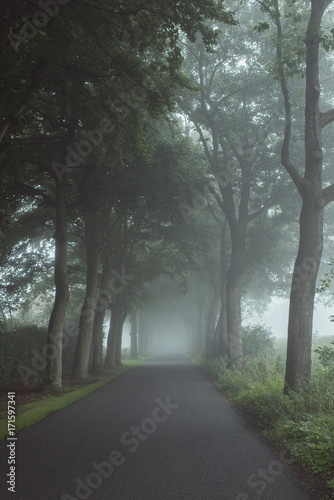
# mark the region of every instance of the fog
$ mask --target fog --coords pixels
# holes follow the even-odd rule
[[[268,306],[267,311],[261,314],[255,313],[247,317],[244,323],[247,324],[261,324],[266,325],[271,328],[274,335],[278,338],[283,338],[287,337],[287,331],[289,307],[289,299],[274,299]],[[332,336],[334,333],[334,324],[330,320],[330,316],[334,314],[334,307],[327,307],[320,303],[316,303],[314,311],[313,332],[320,336]]]
[[[182,312],[184,313],[188,304],[184,297],[180,295],[178,304],[179,308],[175,308],[175,301],[170,298],[158,301],[149,308],[150,324],[149,328],[150,342],[150,349],[149,354],[185,354],[192,351],[192,341],[185,327]],[[289,299],[274,298],[268,305],[266,310],[261,313],[255,311],[248,315],[244,318],[243,325],[261,325],[270,328],[274,336],[279,339],[287,338],[287,332],[289,308]],[[315,304],[313,331],[315,336],[333,336],[334,330],[334,324],[330,320],[330,316],[334,314],[334,307],[329,307],[319,302]],[[127,320],[124,325],[122,341],[122,348],[130,348],[130,322]]]
[[[1,13],[3,44],[0,143],[1,176],[0,229],[0,333],[9,337],[3,348],[6,367],[2,369],[4,382],[18,377],[18,366],[30,364],[29,352],[38,350],[41,337],[53,354],[46,352],[43,371],[51,384],[61,388],[64,374],[78,380],[122,365],[122,345],[134,359],[164,352],[187,352],[213,359],[227,353],[231,367],[243,356],[242,326],[251,325],[268,338],[267,326],[277,338],[287,338],[289,301],[275,298],[291,296],[289,359],[291,364],[286,373],[309,379],[311,367],[312,335],[333,336],[333,327],[334,243],[333,123],[334,59],[330,50],[333,7],[318,13],[324,24],[319,53],[306,29],[309,13],[304,4],[250,2],[227,5],[223,12],[219,1],[157,3],[150,7],[120,1],[116,10],[105,8],[107,1],[80,2],[80,17],[72,7],[55,10],[49,19],[46,13],[31,11],[30,2],[2,2]],[[40,32],[40,15],[51,24]],[[298,385],[298,380],[287,380],[286,388]],[[314,297],[324,302],[316,304],[313,318]],[[60,1],[38,3],[57,6]]]
[[[175,309],[168,300],[159,302],[149,310],[150,318],[149,331],[150,339],[149,346],[150,354],[170,354],[185,353],[189,352],[191,347],[189,338],[181,316]],[[130,333],[131,329],[130,324],[127,320],[123,328],[122,347],[125,348],[130,346]]]

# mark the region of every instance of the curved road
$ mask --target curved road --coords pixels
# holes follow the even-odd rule
[[[309,500],[313,498],[301,484],[296,481],[256,435],[231,408],[210,382],[183,357],[155,359],[123,375],[85,398],[50,416],[41,422],[17,434],[17,464],[16,493],[6,491],[7,458],[8,450],[5,442],[0,445],[1,498],[20,500],[179,500]]]

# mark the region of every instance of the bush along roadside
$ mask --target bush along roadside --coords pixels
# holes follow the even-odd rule
[[[313,370],[312,377],[309,383],[299,391],[283,396],[284,376],[284,368],[282,361],[282,355],[271,353],[264,357],[245,357],[240,367],[232,370],[228,369],[226,361],[222,358],[209,362],[207,366],[215,377],[218,388],[222,389],[228,398],[254,411],[258,418],[263,435],[277,445],[288,449],[292,455],[303,464],[306,469],[325,478],[329,487],[333,489],[334,499],[334,371],[331,365],[320,363],[320,355]]]

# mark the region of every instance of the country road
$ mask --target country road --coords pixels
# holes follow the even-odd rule
[[[153,359],[111,382],[85,398],[54,414],[37,424],[17,434],[17,472],[15,493],[7,492],[6,482],[8,449],[5,442],[0,445],[1,498],[19,500],[183,500],[309,500],[313,498],[301,484],[297,482],[270,451],[234,411],[206,377],[184,357]]]

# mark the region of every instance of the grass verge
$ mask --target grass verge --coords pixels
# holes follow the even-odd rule
[[[81,385],[73,387],[67,383],[64,384],[64,388],[58,392],[54,391],[51,394],[46,391],[42,393],[38,393],[38,400],[21,404],[17,404],[17,410],[15,426],[17,432],[38,422],[45,418],[49,414],[59,410],[84,397],[106,384],[112,380],[117,378],[131,369],[143,364],[149,358],[142,358],[138,360],[124,360],[122,367],[110,371],[105,375],[98,377],[91,377],[91,383],[84,383]],[[7,422],[7,414],[0,415],[0,441],[4,440],[8,435]]]

